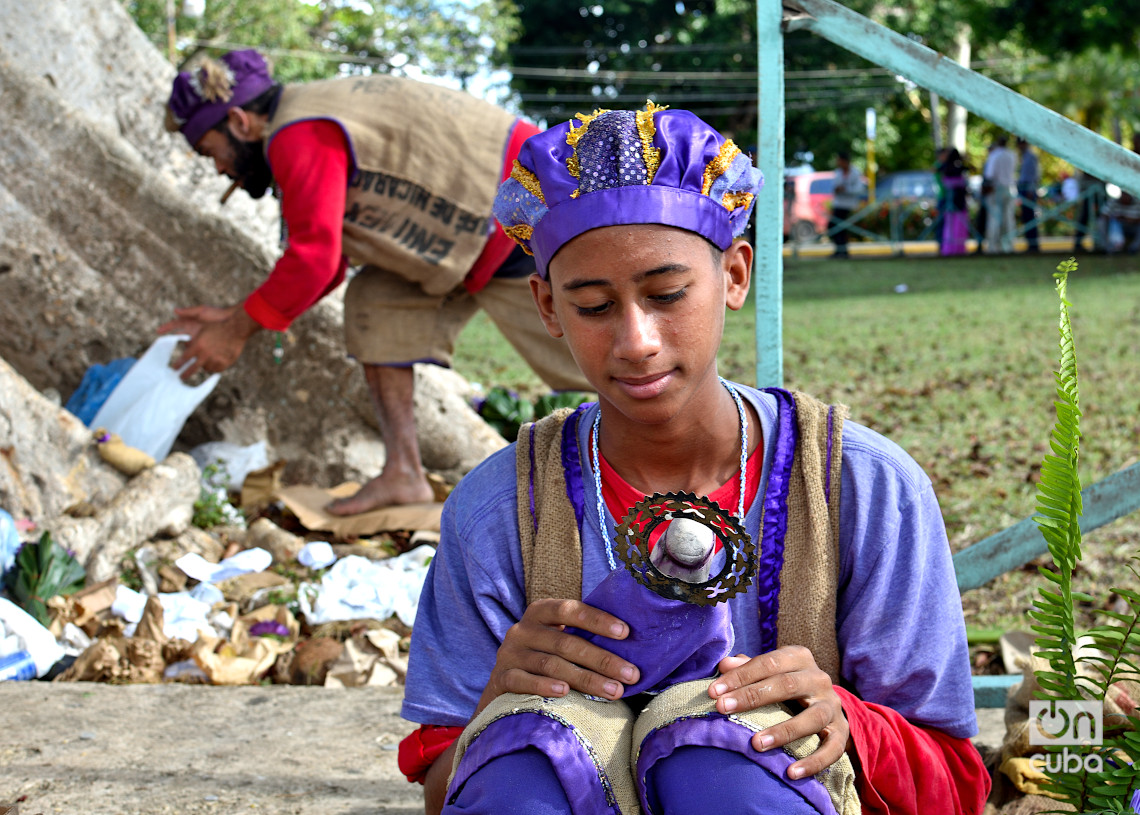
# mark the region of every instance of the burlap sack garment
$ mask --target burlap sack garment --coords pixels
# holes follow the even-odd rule
[[[516,118],[500,108],[461,92],[401,77],[375,75],[286,85],[268,126],[267,150],[276,132],[295,121],[328,120],[338,124],[345,133],[356,169],[347,186],[342,250],[353,265],[369,264],[398,273],[430,294],[445,294],[461,283],[482,250],[490,231],[492,202],[502,173],[504,146]]]

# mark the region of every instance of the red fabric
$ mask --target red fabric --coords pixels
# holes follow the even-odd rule
[[[287,228],[288,246],[265,282],[247,298],[243,307],[254,320],[269,330],[283,331],[300,315],[343,281],[347,265],[341,249],[346,187],[352,170],[352,162],[347,139],[338,124],[327,120],[308,120],[288,125],[275,134],[269,145],[268,157],[279,192],[282,216]]]
[[[468,292],[475,293],[484,288],[517,245],[515,241],[507,236],[496,219],[494,223],[494,230],[489,237],[481,253],[464,279],[464,286]],[[524,142],[531,136],[541,132],[540,127],[518,120],[513,128],[506,145],[500,181],[505,181],[509,176],[513,168],[513,164]]]
[[[599,463],[601,471],[603,499],[611,515],[620,522],[633,505],[643,500],[646,496],[626,482],[620,476],[599,453]],[[745,477],[745,509],[748,510],[756,496],[761,478],[763,459],[763,445],[758,445],[747,461]],[[739,469],[731,479],[708,496],[722,508],[735,514],[739,505]],[[650,534],[649,546],[650,552],[667,527],[660,523]],[[719,536],[716,541],[716,551],[720,551],[722,545]]]
[[[864,815],[887,813],[891,815],[981,815],[990,791],[991,779],[977,750],[969,739],[955,738],[934,729],[914,725],[890,708],[861,700],[846,690],[836,686],[848,722],[860,766],[856,784]]]
[[[455,742],[463,731],[463,727],[426,725],[419,727],[400,742],[398,753],[398,766],[401,772],[405,774],[409,782],[417,782],[423,784],[428,771],[436,759]]]

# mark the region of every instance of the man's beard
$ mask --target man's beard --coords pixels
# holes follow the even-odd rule
[[[234,157],[234,170],[236,179],[251,198],[258,199],[263,197],[273,182],[272,170],[264,154],[261,142],[250,142],[239,140],[226,127],[224,131],[230,143]]]

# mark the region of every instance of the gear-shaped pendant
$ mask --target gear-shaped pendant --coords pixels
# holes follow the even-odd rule
[[[755,570],[755,546],[740,520],[709,499],[685,492],[653,495],[634,505],[617,526],[615,532],[616,553],[637,581],[662,597],[699,605],[715,605],[745,591],[752,581]],[[680,518],[686,518],[705,526],[720,539],[725,555],[723,568],[714,576],[697,584],[663,573],[651,560],[649,546],[650,534],[659,525]],[[656,545],[663,546],[663,537]]]

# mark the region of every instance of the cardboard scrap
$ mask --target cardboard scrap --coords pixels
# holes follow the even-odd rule
[[[164,633],[164,610],[161,602],[157,597],[152,595],[147,598],[142,617],[136,627],[134,638],[156,643],[160,648],[168,639]],[[159,671],[165,666],[160,664]]]
[[[291,584],[289,580],[276,572],[264,571],[248,573],[222,581],[216,585],[222,592],[226,599],[234,602],[244,608],[253,596],[263,589],[274,588]]]
[[[406,676],[407,661],[399,655],[399,635],[387,629],[371,629],[345,640],[343,653],[329,666],[324,683],[325,687],[339,687],[386,686],[396,684]]]
[[[279,460],[268,467],[248,473],[241,486],[240,499],[240,505],[243,510],[255,511],[271,503],[281,488],[282,474],[287,462],[283,460]]]
[[[279,654],[289,651],[293,648],[292,643],[283,643],[264,637],[255,638],[247,643],[245,647],[239,648],[232,642],[209,636],[200,636],[191,649],[191,657],[215,685],[239,685],[254,684],[268,671],[272,668]]]
[[[58,596],[48,601],[48,606],[53,615],[49,630],[59,640],[66,623],[73,623],[90,636],[96,636],[102,626],[102,621],[108,614],[115,600],[118,582],[118,578],[111,578],[83,589],[67,597]]]
[[[325,508],[333,499],[351,496],[359,490],[360,485],[353,482],[345,482],[331,489],[325,489],[310,485],[296,485],[280,489],[275,497],[284,503],[306,529],[317,531],[328,531],[341,538],[369,535],[385,531],[416,530],[439,531],[442,509],[442,503],[427,503],[386,507],[352,516],[338,516],[328,513]]]

